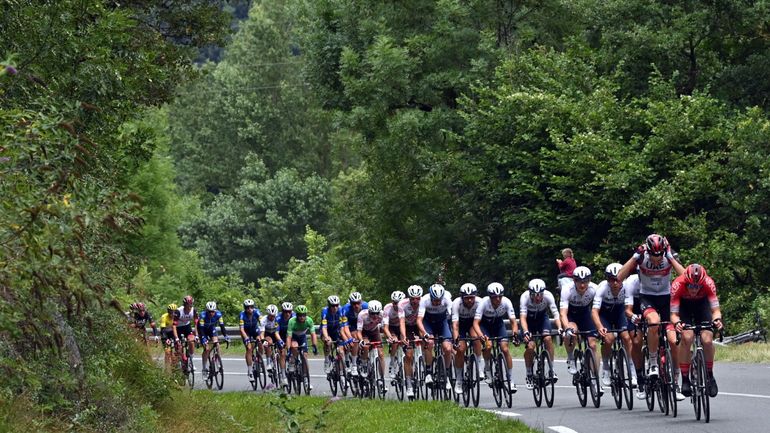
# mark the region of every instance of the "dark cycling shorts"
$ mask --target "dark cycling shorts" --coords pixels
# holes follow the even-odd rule
[[[423,325],[425,330],[427,334],[431,334],[435,337],[442,337],[447,339],[451,339],[451,332],[449,326],[447,322],[443,316],[436,320],[432,320],[426,315],[424,318]]]
[[[419,330],[417,326],[418,325],[406,325],[405,327],[406,335],[406,339],[409,340],[413,340],[417,338],[419,338]]]
[[[298,348],[303,348],[303,351],[307,352],[307,334],[294,335],[293,333],[292,337],[292,341],[296,343]]]
[[[480,328],[483,334],[488,337],[493,338],[503,337],[507,337],[507,332],[503,318],[487,319],[486,317],[482,317],[480,324]]]
[[[206,327],[201,327],[200,329],[201,333],[200,337],[205,340],[212,339],[218,335],[218,331],[216,326],[210,326]]]
[[[628,322],[625,313],[625,306],[621,304],[617,304],[608,308],[603,306],[599,311],[599,317],[603,326],[608,329],[620,329],[627,330],[628,326]]]
[[[257,328],[251,329],[245,328],[242,330],[244,330],[248,338],[253,342],[259,337],[260,333],[260,332]],[[245,340],[242,336],[242,340],[244,343],[245,346]]]
[[[640,306],[643,313],[645,313],[650,310],[654,310],[658,312],[661,321],[670,321],[670,295],[650,295],[640,294]]]
[[[690,300],[682,299],[680,302],[680,320],[686,324],[695,325],[704,322],[712,322],[712,316],[711,307],[707,298],[704,298],[696,300]]]
[[[583,307],[574,307],[570,305],[568,308],[568,312],[567,317],[569,321],[575,323],[577,326],[579,332],[591,332],[591,336],[597,336],[595,325],[591,317],[591,310],[592,306],[590,305]]]
[[[363,338],[367,339],[370,342],[381,342],[381,337],[379,329],[374,329],[376,330],[363,330],[361,331]]]
[[[191,323],[187,325],[182,326],[178,326],[176,327],[177,335],[178,335],[180,339],[184,339],[189,335],[193,335]]]
[[[279,335],[281,338],[281,340],[286,341],[287,339],[287,330],[285,327],[281,327],[279,331]]]
[[[340,331],[340,327],[338,326],[333,327],[329,326],[325,327],[327,334],[332,341],[336,341],[341,339]]]
[[[473,318],[466,318],[468,319],[459,318],[458,323],[458,334],[459,338],[468,338],[474,321]]]
[[[527,321],[528,329],[531,334],[549,334],[552,330],[552,325],[547,313],[544,312],[539,314],[527,315]],[[523,336],[523,328],[520,331],[521,336]]]
[[[174,343],[174,338],[173,331],[169,329],[170,330],[161,330],[161,334],[160,332],[162,342],[164,347],[173,347]]]

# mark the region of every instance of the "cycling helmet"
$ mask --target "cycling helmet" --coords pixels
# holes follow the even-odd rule
[[[368,310],[370,314],[378,314],[382,312],[382,307],[383,309],[381,302],[380,302],[376,300],[373,300],[368,303]]]
[[[684,279],[685,283],[689,285],[701,285],[705,279],[707,275],[705,268],[698,263],[688,265],[686,269],[685,268]]]
[[[488,284],[487,290],[488,294],[493,296],[497,296],[502,295],[504,291],[504,287],[499,283],[495,282]]]
[[[394,302],[398,302],[402,300],[406,297],[406,294],[403,292],[397,290],[397,291],[392,292],[391,296],[391,300]]]
[[[412,298],[418,298],[422,297],[423,293],[423,290],[421,286],[417,285],[413,285],[409,287],[407,292],[409,297]]]
[[[308,312],[308,310],[306,306],[304,305],[298,305],[295,310],[297,315],[306,315]]]
[[[243,305],[244,309],[248,307],[255,307],[255,302],[251,299],[246,299],[243,303]]]
[[[206,303],[206,310],[211,312],[212,311],[216,311],[217,307],[217,306],[216,302],[212,301]]]
[[[292,311],[293,309],[293,304],[290,302],[284,302],[281,306],[283,311]]]
[[[131,312],[139,310],[138,309],[138,303],[135,302],[135,303],[130,304],[129,308]]]
[[[541,279],[535,279],[531,280],[528,285],[528,288],[532,295],[533,294],[541,294],[546,290],[546,286],[545,282]]]
[[[266,311],[268,315],[270,315],[274,316],[278,314],[278,309],[276,305],[272,304],[271,304],[266,307]]]
[[[665,238],[657,234],[652,234],[647,237],[645,242],[647,250],[651,255],[657,256],[661,256],[666,252],[667,248],[667,242]]]
[[[591,272],[590,269],[584,266],[578,266],[573,272],[573,279],[580,280],[589,280],[591,276]]]
[[[362,296],[360,292],[354,291],[349,296],[349,301],[352,303],[361,302],[362,300]]]
[[[178,308],[177,304],[173,303],[169,303],[171,304],[168,304],[167,309],[169,311],[173,311],[178,309]]]
[[[327,298],[327,302],[329,306],[339,306],[340,302],[340,301],[339,297],[335,295],[332,295]]]
[[[605,277],[609,279],[611,278],[613,279],[617,279],[619,271],[621,270],[622,266],[620,263],[611,263],[606,267],[605,272]]]
[[[193,305],[194,301],[193,297],[189,295],[188,295],[183,298],[183,304],[188,305]]]
[[[137,305],[137,310],[141,312],[145,311],[146,307],[144,303],[139,302],[139,303],[135,304]]]
[[[429,292],[431,299],[441,299],[443,298],[445,293],[445,289],[442,285],[438,284],[434,284],[429,287]]]
[[[467,296],[475,296],[477,293],[477,288],[474,284],[470,283],[466,283],[461,286],[460,291],[460,296],[464,297]]]

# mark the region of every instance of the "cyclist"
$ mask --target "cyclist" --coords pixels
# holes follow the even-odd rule
[[[368,355],[369,351],[368,344],[372,342],[381,342],[380,328],[382,327],[382,312],[383,308],[381,303],[375,299],[368,302],[368,308],[359,312],[355,337],[360,341],[368,343],[362,345],[362,364],[370,368],[373,366],[368,366]],[[380,371],[381,376],[384,377],[384,366],[383,362],[384,358],[382,346],[376,348],[379,353],[380,365],[376,366]],[[387,393],[387,386],[385,390]]]
[[[432,373],[433,347],[435,343],[432,339],[434,336],[439,337],[443,337],[442,348],[444,355],[445,366],[447,372],[451,366],[451,358],[452,346],[450,341],[452,337],[446,318],[451,309],[451,301],[445,295],[445,290],[443,286],[439,284],[433,284],[429,289],[429,293],[423,296],[420,301],[417,319],[417,326],[420,332],[421,337],[428,340],[425,353],[426,372],[425,383],[429,384],[433,383]],[[451,384],[449,380],[446,381],[446,389],[451,389]]]
[[[133,313],[131,322],[128,326],[135,328],[141,332],[143,336],[146,335],[146,327],[148,323],[151,327],[153,336],[153,341],[158,341],[158,330],[151,314],[146,308],[145,303],[137,302],[130,305],[130,309]]]
[[[407,291],[407,298],[400,301],[398,305],[398,312],[400,333],[405,350],[405,354],[404,369],[406,378],[411,378],[413,374],[413,367],[414,351],[409,342],[415,340],[420,333],[417,322],[419,312],[420,302],[423,295],[423,290],[421,286],[417,285],[411,285]],[[406,397],[414,397],[414,393],[411,380],[406,380]]]
[[[698,264],[691,264],[686,269],[684,274],[676,278],[672,284],[671,307],[671,319],[675,326],[677,331],[682,333],[682,342],[679,359],[684,361],[680,366],[682,377],[682,395],[691,396],[691,385],[689,379],[689,373],[691,354],[691,348],[694,338],[694,330],[683,330],[684,324],[700,324],[704,322],[712,322],[717,329],[721,330],[723,326],[719,302],[716,292],[716,286],[712,278],[708,276],[704,267]],[[708,380],[708,392],[711,397],[716,397],[718,393],[718,387],[713,374],[714,351],[713,340],[713,332],[705,330],[700,333],[705,357]]]
[[[265,364],[267,372],[273,369],[272,358],[272,348],[271,344],[275,344],[280,348],[284,347],[284,342],[280,335],[280,326],[278,320],[278,309],[276,305],[271,304],[266,307],[266,314],[261,317],[259,340],[263,342]]]
[[[183,298],[183,306],[177,309],[177,320],[173,329],[174,339],[178,352],[182,359],[184,365],[186,366],[187,358],[184,352],[181,348],[180,339],[182,338],[186,339],[190,355],[194,355],[195,341],[198,339],[197,326],[193,326],[193,322],[196,322],[196,313],[194,307],[194,300],[192,296],[188,295]]]
[[[397,373],[393,370],[396,364],[395,359],[398,346],[400,340],[399,335],[399,310],[398,306],[399,302],[406,298],[406,293],[397,290],[391,293],[391,302],[384,306],[383,313],[384,318],[383,323],[383,331],[389,346],[389,374],[390,378],[394,378]]]
[[[205,347],[202,356],[203,372],[204,376],[208,374],[208,355],[210,351],[208,343],[210,341],[215,344],[218,342],[218,337],[216,327],[218,325],[226,341],[230,342],[230,337],[227,335],[223,319],[222,314],[217,308],[216,302],[211,301],[206,303],[206,311],[201,313],[199,317],[198,324],[201,335],[201,344]]]
[[[640,322],[642,316],[641,311],[640,288],[639,279],[637,273],[627,277],[623,282],[623,286],[626,293],[625,312],[627,320],[627,327],[631,337],[632,347],[631,356],[634,363],[637,380],[637,388],[636,395],[638,399],[643,400],[647,397],[644,388],[646,378],[643,372],[642,346],[643,338],[643,334],[637,331],[637,327]]]
[[[634,269],[638,270],[640,286],[640,300],[643,319],[650,325],[648,329],[649,367],[648,376],[655,377],[659,376],[658,360],[657,360],[659,332],[658,325],[662,322],[670,322],[671,272],[673,268],[679,276],[684,273],[684,269],[671,253],[668,241],[663,237],[657,234],[651,234],[646,238],[645,243],[636,248],[635,253],[623,266],[618,274],[618,280],[623,281]],[[666,327],[668,341],[673,344],[676,340],[676,334],[673,326],[669,323]],[[675,376],[679,375],[678,360],[678,351],[674,347],[672,354]],[[684,396],[678,389],[675,396],[678,401],[684,400]]]
[[[178,316],[177,305],[172,303],[167,306],[167,312],[162,315],[160,319],[160,332],[164,349],[164,360],[168,370],[173,363],[173,357],[172,350],[175,339],[173,330],[174,330]]]
[[[278,330],[281,341],[287,342],[287,336],[288,326],[290,319],[294,318],[293,305],[291,302],[284,302],[281,306],[281,313],[278,319]],[[279,360],[282,372],[286,372],[286,351],[282,350],[280,354]],[[282,384],[287,386],[287,381],[286,376],[282,374]]]
[[[583,265],[575,269],[573,273],[573,284],[562,289],[560,301],[560,319],[565,329],[564,337],[567,354],[567,371],[572,375],[577,373],[573,352],[576,342],[575,331],[592,332],[588,337],[588,346],[596,356],[596,329],[591,317],[591,307],[598,287],[591,280],[591,270]]]
[[[507,336],[504,324],[504,319],[509,318],[511,329],[511,339],[517,345],[518,327],[513,306],[509,298],[503,296],[504,288],[500,283],[494,282],[488,285],[487,290],[488,296],[483,298],[474,316],[474,332],[483,338],[488,337],[494,338]],[[512,373],[513,367],[507,338],[500,341],[501,350],[506,360],[507,376],[511,384],[510,393],[516,393],[516,387]],[[492,382],[491,364],[489,360],[491,355],[491,348],[487,344],[483,351],[485,377],[488,384]]]
[[[357,326],[358,314],[363,310],[368,308],[368,303],[363,301],[361,293],[354,291],[349,296],[349,302],[341,308],[341,313],[346,319],[346,323],[342,328],[343,337],[346,340],[351,340],[353,336],[352,332],[357,330]],[[349,350],[350,350],[352,359],[352,364],[350,368],[350,372],[352,376],[358,376],[357,362],[358,358],[359,346],[356,344],[352,344]]]
[[[467,342],[459,338],[478,337],[473,330],[473,321],[477,310],[481,303],[481,298],[477,296],[478,291],[476,286],[471,283],[464,283],[460,289],[460,295],[452,303],[452,337],[457,350],[454,357],[455,375],[456,380],[455,385],[455,394],[462,394],[464,381],[463,372]],[[473,348],[476,355],[476,359],[480,360],[481,371],[484,371],[483,358],[481,355],[481,341],[476,339],[473,343]]]
[[[633,360],[630,356],[632,350],[625,311],[628,300],[623,283],[617,279],[617,275],[622,266],[620,263],[612,263],[605,268],[605,280],[599,284],[593,302],[592,319],[599,335],[607,343],[602,346],[602,362],[603,366],[601,376],[603,386],[611,386],[611,376],[609,359],[615,338],[614,333],[608,333],[607,329],[624,329],[619,334],[625,348],[627,359],[631,372],[631,387],[637,387],[637,380],[636,371]]]
[[[251,353],[253,344],[258,344],[260,332],[260,313],[252,299],[246,299],[243,303],[244,310],[239,314],[239,330],[245,349],[246,347],[245,359],[247,367],[247,372],[249,380],[253,378]]]
[[[527,344],[524,356],[526,371],[526,386],[529,391],[534,388],[534,376],[533,371],[535,344],[531,339],[531,332],[539,333],[543,335],[550,334],[553,328],[548,316],[549,311],[556,327],[561,334],[561,328],[558,309],[553,294],[547,290],[545,282],[541,279],[532,279],[528,284],[528,289],[520,296],[520,317],[521,339]],[[552,361],[554,356],[554,348],[552,337],[550,335],[543,337]],[[553,371],[553,379],[558,380],[557,374]]]
[[[340,328],[346,325],[347,321],[347,317],[341,314],[340,307],[340,299],[337,295],[332,295],[327,298],[327,306],[322,309],[321,316],[321,334],[324,344],[324,373],[327,374],[331,371],[332,359],[331,360],[333,346],[337,341],[341,339]],[[343,346],[337,350],[344,351]]]
[[[301,348],[305,351],[307,345],[306,338],[309,331],[311,337],[313,354],[317,355],[317,337],[314,324],[312,318],[308,317],[308,308],[304,305],[298,305],[296,308],[296,317],[291,318],[288,323],[286,345],[290,348],[291,353],[288,364],[288,372],[293,373],[295,370],[295,364],[292,360],[298,356],[298,349]],[[313,389],[312,384],[309,389]]]

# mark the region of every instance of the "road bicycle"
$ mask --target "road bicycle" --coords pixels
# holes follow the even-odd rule
[[[463,377],[462,390],[463,388],[462,399],[465,408],[472,402],[474,407],[478,407],[479,403],[480,389],[480,385],[481,381],[478,361],[473,348],[473,342],[480,339],[477,337],[467,337],[459,339],[466,342],[466,349],[464,354]]]
[[[332,346],[332,350],[328,357],[329,361],[331,364],[331,368],[327,376],[327,380],[329,383],[332,396],[337,396],[338,392],[343,396],[347,396],[348,392],[348,382],[346,373],[344,351],[340,351],[339,347],[345,347],[345,340],[337,340]]]
[[[398,400],[403,401],[405,396],[406,377],[404,368],[405,354],[402,345],[398,342],[397,342],[396,352],[390,369],[394,372],[391,378],[391,385],[395,389]]]
[[[665,415],[677,416],[677,412],[675,368],[670,345],[666,335],[666,326],[671,322],[661,322],[658,324],[648,324],[642,321],[643,337],[642,356],[644,364],[643,372],[646,376],[645,382],[646,402],[649,411],[654,410],[655,404],[655,400],[657,399],[659,410]],[[650,355],[648,345],[648,332],[649,328],[654,326],[659,326],[658,339],[658,353],[654,355],[657,359],[658,363],[659,373],[657,377],[652,377],[647,374],[650,366]]]
[[[296,395],[300,395],[303,389],[305,394],[309,396],[311,388],[308,364],[307,359],[307,344],[306,342],[297,348],[297,356],[292,356],[290,361],[286,361],[292,363],[293,368],[287,368],[287,383],[286,390],[289,395],[293,390]]]
[[[721,338],[720,342],[724,344],[740,344],[750,342],[760,342],[767,343],[767,331],[764,327],[761,317],[758,311],[754,314],[755,328],[745,332],[734,335]]]
[[[453,398],[452,393],[453,382],[451,360],[449,368],[447,368],[443,348],[443,342],[451,339],[442,337],[430,337],[425,340],[433,340],[433,351],[432,374],[432,383],[426,385],[430,392],[432,400],[442,400],[447,401]]]
[[[586,407],[587,403],[589,390],[594,407],[600,407],[602,391],[600,385],[595,356],[593,351],[586,344],[586,340],[588,336],[595,336],[595,331],[579,331],[570,333],[578,340],[573,350],[573,359],[575,363],[576,372],[573,376],[572,382],[576,389],[579,401],[581,407]]]
[[[620,332],[626,332],[626,329],[609,329],[607,333],[615,333],[615,338],[612,345],[611,354],[609,358],[610,368],[611,393],[614,399],[617,410],[622,408],[624,399],[628,410],[633,410],[633,393],[631,365],[628,361],[628,356],[620,336]]]
[[[554,397],[554,388],[557,381],[553,368],[553,362],[546,346],[545,337],[552,336],[551,332],[543,334],[531,334],[530,336],[535,342],[535,349],[533,357],[534,368],[533,375],[533,397],[537,407],[541,407],[544,396],[548,408],[553,407]]]
[[[689,378],[691,385],[691,394],[690,399],[696,415],[696,420],[701,420],[701,413],[706,423],[710,423],[710,396],[708,390],[708,378],[704,351],[701,336],[701,331],[709,331],[714,332],[715,328],[712,322],[702,322],[701,324],[691,325],[684,325],[684,330],[690,330],[694,331],[694,340],[689,373]]]
[[[189,342],[185,341],[177,342],[176,343],[176,349],[177,353],[184,352],[183,356],[178,356],[178,367],[184,377],[184,382],[188,385],[190,389],[194,389],[195,379],[195,367],[193,357],[189,347]]]
[[[409,348],[412,352],[412,373],[410,378],[405,375],[406,381],[410,381],[411,387],[413,391],[414,395],[410,400],[417,400],[421,398],[426,401],[428,394],[425,382],[425,372],[424,357],[422,349],[422,345],[423,341],[420,339],[409,340]],[[404,359],[404,366],[406,361]]]
[[[262,354],[260,353],[259,346],[261,342],[257,340],[252,340],[251,343],[251,354],[250,352],[251,362],[252,378],[249,379],[253,390],[256,390],[258,385],[259,385],[261,389],[265,389],[267,382],[267,373],[263,361]]]
[[[497,406],[501,408],[504,400],[507,407],[512,407],[512,395],[517,391],[511,387],[511,381],[507,374],[507,369],[504,356],[501,347],[500,342],[509,340],[509,337],[495,337],[486,339],[491,343],[491,354],[489,362],[492,362],[492,375],[490,385],[492,389],[494,399]]]
[[[362,343],[362,347],[368,347],[368,356],[365,362],[360,362],[359,372],[361,392],[360,397],[366,397],[372,399],[376,397],[384,399],[386,394],[385,381],[382,373],[384,366],[378,350],[383,345],[380,340],[375,342]],[[361,361],[361,356],[358,360]]]
[[[214,383],[216,383],[217,389],[220,390],[223,388],[224,380],[224,371],[220,351],[220,345],[219,341],[212,342],[212,347],[208,353],[208,370],[205,376],[205,382],[209,390],[212,389]],[[229,349],[229,340],[226,340],[226,345]],[[203,343],[204,346],[207,343]]]
[[[273,368],[271,370],[267,370],[267,378],[269,379],[273,389],[278,389],[282,386],[281,384],[281,380],[284,375],[284,370],[280,362],[281,356],[285,347],[272,343],[269,346],[272,350],[270,357]]]

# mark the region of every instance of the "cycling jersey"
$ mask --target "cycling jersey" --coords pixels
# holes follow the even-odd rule
[[[328,311],[330,307],[327,306],[322,309],[321,320],[321,328],[325,328],[336,329],[342,326],[347,326],[347,317],[342,314],[341,308],[338,307],[336,312],[332,313]]]
[[[520,315],[535,316],[539,316],[549,310],[553,319],[557,319],[559,313],[556,305],[554,296],[550,291],[546,290],[544,292],[542,301],[538,303],[534,301],[529,290],[527,290],[520,296]]]
[[[488,296],[483,298],[474,315],[474,319],[481,319],[482,321],[503,320],[507,318],[515,321],[515,311],[511,302],[507,297],[503,296],[498,307],[495,308],[492,304],[492,299]]]
[[[419,311],[419,306],[413,307],[411,303],[409,298],[401,300],[398,304],[398,319],[405,319],[405,325],[410,326],[416,326],[417,319]]]
[[[277,316],[274,316],[271,320],[269,315],[265,315],[261,317],[260,326],[264,331],[266,335],[272,335],[276,333],[276,332],[280,332],[280,325]]]
[[[145,328],[147,324],[150,324],[154,322],[153,318],[149,311],[145,311],[144,316],[141,316],[139,312],[134,313],[133,317],[133,321],[135,325],[139,328]]]
[[[218,310],[216,310],[213,315],[209,315],[207,310],[200,313],[198,321],[198,325],[202,334],[202,343],[206,343],[206,338],[214,338],[217,334],[216,328],[218,324],[223,335],[226,335],[226,331],[223,320],[222,313]]]
[[[250,317],[246,311],[241,311],[239,318],[239,327],[247,332],[252,333],[259,333],[261,320],[260,319],[260,313],[258,309],[253,309],[252,313]]]
[[[178,311],[177,327],[181,327],[186,326],[191,324],[191,322],[195,321],[196,314],[194,308],[190,308],[189,312],[185,312],[184,306],[178,308],[177,313]]]
[[[378,330],[381,326],[382,322],[382,314],[369,314],[369,309],[363,310],[358,314],[357,329],[359,332],[364,330],[370,332]]]
[[[633,305],[633,298],[630,298],[630,302],[625,290],[625,285],[622,285],[618,292],[617,296],[613,295],[611,287],[608,281],[604,279],[598,286],[593,301],[593,309],[610,309],[627,305]]]
[[[399,310],[398,305],[395,305],[391,302],[386,305],[383,309],[382,315],[386,318],[386,321],[389,327],[396,327],[400,326],[399,317]]]
[[[578,293],[574,280],[569,286],[564,288],[561,293],[560,305],[560,309],[569,308],[570,310],[581,309],[588,309],[592,304],[598,287],[595,283],[589,282],[587,289],[583,294]]]
[[[426,294],[421,298],[418,313],[418,317],[427,317],[428,320],[445,320],[451,311],[451,300],[446,297],[442,297],[441,302],[437,305],[433,305],[430,294]]]
[[[641,287],[640,293],[644,295],[650,295],[657,296],[670,294],[670,290],[672,265],[668,258],[664,255],[660,264],[654,264],[651,259],[649,253],[647,252],[637,258],[639,280]]]
[[[305,336],[308,332],[312,334],[315,333],[315,329],[314,324],[312,318],[308,316],[304,322],[300,322],[295,316],[291,318],[288,323],[288,332],[291,333],[292,337],[297,336]]]
[[[350,303],[345,304],[341,309],[341,313],[346,319],[346,324],[341,326],[348,326],[353,329],[357,329],[357,324],[358,314],[360,311],[368,309],[368,303],[361,301],[361,309],[357,312]]]
[[[679,313],[681,301],[691,301],[707,299],[712,309],[720,307],[716,291],[716,287],[713,279],[709,276],[705,276],[703,284],[699,285],[698,291],[693,296],[689,291],[685,282],[685,277],[681,274],[673,282],[671,290],[670,308],[672,313]]]
[[[282,312],[278,314],[279,333],[280,337],[284,340],[286,340],[287,332],[288,328],[288,324],[291,318],[294,318],[295,316],[294,312],[292,312],[287,316]]]
[[[160,326],[161,330],[167,331],[171,331],[171,327],[175,326],[176,314],[176,310],[173,314],[165,313],[161,316],[160,322]]]
[[[451,307],[452,322],[457,322],[472,321],[474,318],[477,310],[481,304],[482,298],[475,296],[475,300],[470,308],[466,307],[463,301],[463,297],[458,297],[452,302]]]

